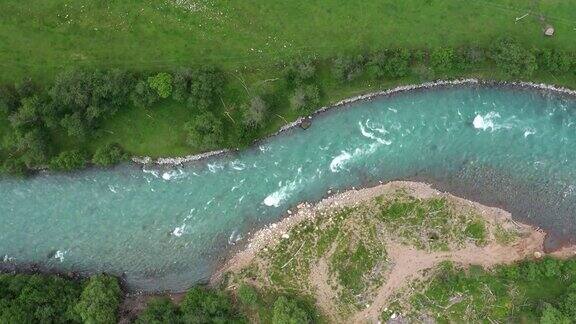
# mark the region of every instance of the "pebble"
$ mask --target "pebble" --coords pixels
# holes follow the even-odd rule
[[[285,233],[282,235],[283,240],[284,239],[288,239],[289,238],[289,234]]]

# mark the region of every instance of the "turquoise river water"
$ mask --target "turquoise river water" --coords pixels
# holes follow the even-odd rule
[[[177,167],[146,167],[130,164],[107,170],[94,169],[70,174],[43,173],[30,179],[0,179],[0,266],[35,264],[42,268],[63,271],[91,272],[104,271],[124,276],[129,287],[135,290],[182,290],[199,280],[208,278],[234,244],[244,242],[248,232],[278,219],[290,208],[302,201],[313,201],[322,198],[329,189],[342,189],[384,181],[403,179],[426,181],[441,189],[511,211],[516,219],[540,226],[551,233],[547,243],[551,246],[574,241],[576,234],[576,99],[549,92],[531,89],[474,86],[470,85],[413,91],[356,103],[319,114],[309,130],[293,129],[264,141],[249,149]]]

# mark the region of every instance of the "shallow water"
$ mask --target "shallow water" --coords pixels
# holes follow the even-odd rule
[[[575,213],[576,205],[576,100],[548,92],[535,90],[464,86],[409,92],[357,103],[319,115],[308,130],[294,129],[270,139],[251,149],[179,167],[161,169],[128,165],[109,170],[90,170],[73,174],[42,175],[26,180],[7,179],[0,181],[0,262],[21,264],[36,263],[46,268],[84,272],[103,271],[124,275],[130,288],[145,290],[182,290],[197,281],[209,277],[230,246],[243,240],[251,229],[276,220],[289,208],[301,201],[320,199],[330,188],[341,189],[381,180],[422,179],[459,194],[510,210],[516,219],[537,225],[553,233],[551,244],[576,239]]]

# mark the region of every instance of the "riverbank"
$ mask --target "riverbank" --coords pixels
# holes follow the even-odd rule
[[[250,146],[253,147],[266,140],[298,127],[305,128],[303,123],[312,123],[317,116],[346,106],[357,102],[373,100],[381,97],[385,97],[406,92],[431,89],[435,88],[468,85],[475,85],[489,87],[498,87],[528,89],[547,91],[576,98],[576,90],[565,87],[551,84],[521,81],[508,81],[486,80],[474,78],[464,78],[466,79],[444,80],[397,86],[393,88],[359,95],[344,99],[330,105],[324,106],[316,110],[308,116],[298,117],[295,121],[288,123],[272,134],[254,141]],[[224,149],[189,155],[178,157],[165,157],[154,159],[148,156],[136,156],[131,158],[132,162],[143,165],[151,164],[173,166],[194,162],[215,157],[235,151],[239,151],[239,147],[235,149]]]
[[[489,207],[434,189],[429,184],[410,182],[396,181],[369,188],[347,191],[329,196],[315,205],[302,203],[288,213],[282,221],[269,225],[251,236],[245,249],[233,255],[226,264],[212,277],[211,283],[216,286],[220,281],[250,273],[248,281],[261,289],[284,289],[273,285],[288,285],[304,294],[315,296],[317,305],[330,319],[337,322],[346,319],[356,323],[377,321],[385,308],[392,303],[392,298],[415,282],[422,281],[430,276],[430,271],[446,260],[465,267],[474,265],[489,269],[499,265],[509,264],[528,259],[540,259],[547,255],[559,258],[570,258],[576,255],[576,247],[572,246],[548,253],[544,253],[544,241],[546,234],[540,229],[512,220],[510,213],[500,209]],[[334,277],[331,255],[335,246],[327,247],[328,255],[319,258],[312,256],[307,249],[301,250],[309,241],[304,237],[315,238],[317,244],[331,230],[330,226],[322,230],[324,224],[339,224],[339,211],[361,208],[372,201],[395,199],[399,192],[418,201],[444,201],[455,207],[453,216],[474,214],[481,217],[485,226],[486,236],[481,244],[473,240],[467,240],[461,245],[451,242],[444,248],[439,249],[414,245],[404,240],[402,235],[390,235],[390,229],[378,235],[378,240],[384,242],[385,252],[384,263],[371,275],[382,279],[374,279],[382,283],[365,292],[365,307],[351,311],[343,311],[336,301],[343,287],[333,290],[338,281]],[[276,281],[275,267],[277,255],[282,255],[280,269],[297,277],[300,272],[311,274],[309,278],[305,275],[300,280],[309,284],[297,284],[298,281]],[[355,231],[364,240],[365,225],[357,225]],[[431,228],[422,228],[418,237],[428,232]],[[311,269],[299,268],[303,262],[310,265]],[[406,210],[405,221],[409,223],[410,210]],[[233,278],[227,285],[238,286]],[[435,233],[444,233],[442,229],[436,227]],[[464,220],[464,224],[469,224],[473,219]],[[357,224],[364,224],[360,220],[353,220]],[[295,269],[291,268],[294,264],[298,264]]]

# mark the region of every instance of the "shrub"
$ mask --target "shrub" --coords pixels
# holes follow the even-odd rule
[[[261,125],[263,121],[268,108],[266,102],[262,98],[258,96],[251,99],[250,104],[243,106],[243,121],[246,126],[255,128]]]
[[[277,324],[297,324],[310,323],[311,321],[309,314],[302,308],[298,304],[295,300],[291,299],[281,296],[275,302],[273,308],[273,314],[272,323]]]
[[[179,312],[176,306],[169,298],[154,298],[148,302],[146,309],[141,313],[136,322],[138,324],[176,324],[182,322],[180,316]]]
[[[188,105],[192,108],[201,110],[205,110],[214,105],[218,97],[221,96],[224,90],[225,80],[223,73],[219,70],[214,68],[206,68],[194,72],[190,81],[188,101]]]
[[[569,324],[573,322],[565,315],[559,310],[549,304],[545,304],[540,321],[541,324]]]
[[[150,88],[156,91],[156,92],[160,98],[169,98],[172,94],[173,84],[173,77],[171,74],[163,72],[151,77],[149,77],[147,81]]]
[[[234,310],[230,299],[228,295],[221,291],[215,291],[209,290],[199,287],[194,287],[188,291],[181,305],[181,309],[185,323],[230,323],[238,321],[240,318]]]
[[[287,65],[284,71],[284,74],[289,86],[294,87],[300,86],[311,81],[314,77],[316,73],[316,66],[315,62],[313,58],[303,58],[305,59],[296,60]]]
[[[380,79],[385,78],[399,78],[408,75],[410,64],[410,52],[405,49],[397,49],[395,50],[386,50],[375,53],[370,60],[371,71],[375,77]]]
[[[223,129],[222,122],[211,113],[209,112],[204,112],[194,118],[184,126],[187,134],[187,140],[188,144],[195,148],[203,150],[211,149],[216,147],[223,141]]]
[[[136,84],[132,92],[131,97],[133,103],[136,107],[145,108],[149,108],[157,102],[159,98],[158,93],[151,88],[147,82],[143,81],[136,82]]]
[[[39,97],[35,96],[31,97],[22,99],[21,103],[17,109],[9,116],[10,125],[14,128],[31,128],[41,122],[42,117],[40,114],[42,102],[41,102]]]
[[[50,142],[48,142],[49,136],[43,128],[36,128],[29,131],[22,131],[18,129],[8,135],[5,142],[5,147],[9,150],[14,153],[14,156],[19,156],[28,168],[44,164],[47,160],[51,150]]]
[[[530,76],[537,68],[536,57],[517,43],[509,38],[502,38],[493,45],[490,51],[490,55],[500,69],[505,73],[510,76],[516,77],[521,76]]]
[[[430,55],[430,64],[433,69],[437,72],[446,72],[451,71],[454,67],[454,62],[455,56],[453,48],[437,48],[432,51]]]
[[[90,278],[83,290],[79,301],[75,309],[85,323],[116,323],[117,319],[117,313],[121,298],[121,290],[116,278],[105,275],[97,275]]]
[[[81,292],[81,288],[80,284],[54,276],[15,274],[17,275],[0,274],[0,323],[75,323],[80,322],[80,319],[74,310],[74,306],[77,302]]]
[[[294,93],[290,100],[291,106],[294,110],[301,112],[306,112],[317,107],[320,101],[320,95],[318,87],[314,85],[308,85],[301,87],[297,88]]]
[[[123,150],[119,144],[107,144],[97,149],[92,157],[92,161],[95,165],[103,167],[109,166],[117,164],[126,158],[126,155]]]
[[[174,75],[172,96],[176,100],[181,102],[187,100],[189,95],[190,90],[190,86],[193,75],[193,70],[185,68],[180,68],[182,69],[177,70]]]
[[[15,87],[11,85],[0,85],[0,111],[1,111],[7,114],[10,114],[15,111],[18,107],[20,103],[20,98]]]
[[[333,73],[336,79],[342,82],[350,81],[361,75],[363,73],[366,63],[366,59],[363,55],[349,56],[343,55],[339,55],[333,62]]]
[[[71,150],[62,152],[57,156],[53,158],[50,162],[50,168],[57,170],[68,171],[84,168],[86,164],[86,155],[78,150]]]
[[[28,172],[26,165],[22,159],[15,157],[7,157],[2,165],[2,172],[5,173],[16,176],[26,176]]]
[[[257,292],[254,288],[249,285],[245,284],[242,284],[239,288],[237,293],[238,299],[241,303],[247,306],[252,307],[258,304],[258,296]]]
[[[569,53],[557,50],[551,49],[540,49],[536,54],[538,67],[543,70],[553,73],[565,73],[569,72],[573,63],[574,56]]]

